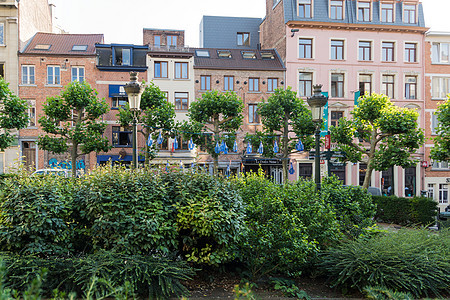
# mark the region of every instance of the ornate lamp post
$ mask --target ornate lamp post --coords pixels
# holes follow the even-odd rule
[[[315,137],[315,175],[316,191],[319,191],[321,189],[320,166],[320,134],[322,122],[323,113],[323,109],[326,104],[328,100],[328,97],[323,95],[321,89],[323,85],[319,84],[313,86],[313,95],[307,99],[308,104],[311,108],[312,116],[313,120],[316,124]]]
[[[130,72],[130,82],[125,85],[124,89],[128,96],[130,109],[133,114],[133,131],[132,136],[133,134],[132,140],[133,146],[132,167],[137,170],[138,166],[137,145],[137,116],[140,109],[141,96],[145,87],[137,81],[137,72]]]

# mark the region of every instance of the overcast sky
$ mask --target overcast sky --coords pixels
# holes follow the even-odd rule
[[[190,1],[182,0],[169,0],[163,1],[149,0],[51,0],[56,6],[55,13],[57,18],[57,22],[62,28],[70,33],[103,33],[105,37],[105,43],[115,43],[142,44],[142,28],[176,29],[185,30],[185,45],[198,48],[199,32],[199,25],[203,15],[222,16],[253,17],[263,18],[265,14],[265,0],[194,0]],[[450,0],[421,0],[424,6],[426,26],[438,31],[450,31]]]

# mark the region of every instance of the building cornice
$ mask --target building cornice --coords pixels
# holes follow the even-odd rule
[[[290,28],[310,28],[327,29],[342,30],[365,31],[380,31],[393,32],[416,33],[424,34],[430,29],[426,27],[400,26],[387,25],[369,24],[357,24],[326,22],[302,21],[290,21],[285,24]]]

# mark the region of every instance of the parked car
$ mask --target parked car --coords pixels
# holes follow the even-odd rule
[[[62,169],[40,169],[33,172],[32,176],[33,175],[48,175],[61,176],[67,178],[71,176],[70,170]]]
[[[376,187],[370,187],[367,189],[367,193],[372,195],[375,196],[381,196],[382,194],[381,189]],[[343,186],[345,187],[349,187],[351,186],[345,185]]]

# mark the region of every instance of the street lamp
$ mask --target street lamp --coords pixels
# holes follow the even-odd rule
[[[130,109],[133,115],[133,131],[132,136],[133,134],[132,140],[133,146],[132,167],[136,170],[138,166],[137,145],[137,120],[138,112],[140,109],[141,96],[143,92],[144,88],[137,80],[137,72],[130,72],[130,82],[125,85],[124,88],[125,91],[128,96]]]
[[[321,189],[320,166],[320,136],[324,106],[327,104],[328,98],[327,96],[323,95],[321,89],[323,85],[319,84],[313,86],[313,95],[307,99],[308,104],[311,109],[313,122],[317,123],[316,124],[315,137],[315,157],[314,155],[315,163],[315,175],[316,191],[319,191]]]

